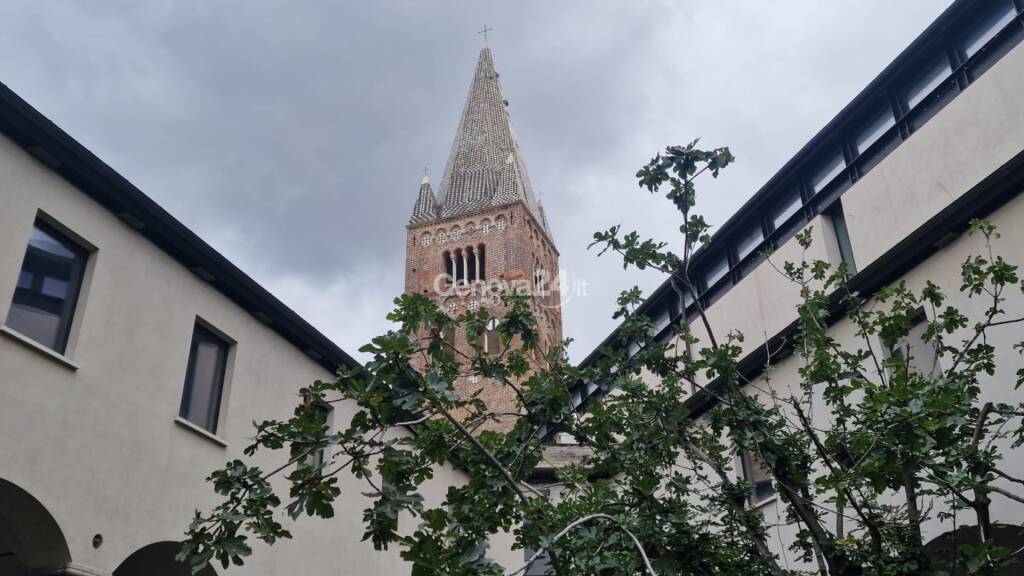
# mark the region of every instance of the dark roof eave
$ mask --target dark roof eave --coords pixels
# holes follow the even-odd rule
[[[863,89],[802,147],[784,165],[717,229],[711,238],[711,242],[697,250],[691,257],[691,266],[695,267],[709,252],[708,248],[739,226],[749,214],[769,204],[774,191],[803,164],[812,160],[813,152],[833,138],[843,129],[851,113],[870,103],[872,99],[878,97],[879,88],[885,85],[924,48],[938,39],[962,9],[969,4],[969,0],[957,0],[948,7]],[[601,348],[616,344],[620,324],[578,365],[587,366],[599,357]],[[669,290],[670,284],[667,278],[645,301],[637,313],[644,313]]]
[[[360,366],[353,358],[219,253],[132,184],[6,86],[0,82],[0,131],[71,184],[116,215],[188,269],[202,272],[212,286],[238,305],[255,316],[326,369],[333,373],[341,366],[352,368]]]

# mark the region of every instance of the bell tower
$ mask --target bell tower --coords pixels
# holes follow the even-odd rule
[[[429,297],[452,316],[486,307],[492,318],[502,318],[505,309],[498,295],[503,290],[522,290],[528,294],[542,346],[546,350],[559,343],[562,337],[560,298],[558,287],[558,255],[542,206],[533,191],[508,113],[508,101],[504,99],[489,47],[484,43],[442,179],[435,194],[428,177],[423,177],[407,230],[405,291]],[[520,412],[514,392],[495,383],[467,375],[454,384],[462,392],[482,391],[480,396],[492,412]],[[459,350],[467,355],[476,354],[461,331],[445,336]],[[488,353],[496,353],[500,343],[495,335],[489,333],[482,344]],[[531,363],[540,363],[542,358],[531,358]]]

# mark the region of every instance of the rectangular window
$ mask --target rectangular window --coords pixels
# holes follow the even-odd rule
[[[190,350],[182,399],[179,413],[180,417],[212,433],[216,433],[217,429],[226,369],[228,352],[230,344],[207,328],[197,322],[194,328]]]
[[[939,59],[923,67],[924,71],[909,84],[904,96],[908,109],[913,109],[924,100],[941,84],[950,76],[951,70],[949,62],[946,56],[942,55]]]
[[[888,351],[891,358],[898,358],[907,361],[908,372],[928,376],[935,376],[941,373],[941,369],[937,350],[934,344],[924,340],[924,334],[928,326],[927,318],[922,310],[906,336],[895,346]]]
[[[693,294],[691,292],[690,288],[684,286],[683,291],[683,298],[682,313],[685,315],[686,312],[694,302]]]
[[[833,179],[840,175],[846,167],[845,161],[842,153],[837,151],[818,166],[811,176],[810,182],[812,190],[816,193],[822,190],[831,183]]]
[[[831,222],[834,235],[834,239],[840,260],[846,264],[846,270],[848,274],[852,275],[856,273],[856,266],[853,253],[851,240],[845,218],[845,214],[841,202],[837,200],[825,210],[825,215]]]
[[[895,119],[891,108],[887,105],[878,110],[871,116],[869,116],[870,120],[854,138],[853,144],[855,154],[862,154],[873,144],[877,141],[895,124]]]
[[[304,403],[308,405],[313,405],[315,413],[321,425],[328,427],[329,432],[331,424],[331,418],[333,410],[331,405],[307,395],[304,399]],[[325,449],[320,448],[311,453],[306,460],[306,464],[311,467],[319,470],[324,466],[325,460]]]
[[[705,284],[704,286],[705,290],[712,288],[718,282],[727,275],[729,268],[729,263],[724,254],[720,254],[713,258],[707,263],[703,276]]]
[[[37,220],[32,231],[6,322],[8,327],[61,354],[65,352],[72,322],[88,256],[87,250],[45,222]]]
[[[1017,12],[1012,0],[993,0],[987,5],[984,14],[972,23],[957,43],[958,47],[965,58],[969,58],[979,51],[1016,16]]]
[[[759,222],[753,222],[749,224],[750,228],[745,235],[741,236],[736,245],[736,251],[738,259],[741,260],[758,248],[764,239],[761,227]]]
[[[741,451],[740,456],[742,469],[743,479],[750,483],[752,487],[750,500],[752,505],[756,505],[770,498],[775,494],[775,490],[771,475],[769,471],[760,458],[755,454],[749,451]]]
[[[793,215],[800,211],[802,204],[802,200],[798,190],[794,189],[777,205],[772,213],[772,223],[775,229],[781,229]]]
[[[666,306],[650,317],[653,327],[654,334],[658,334],[671,323],[671,310]]]

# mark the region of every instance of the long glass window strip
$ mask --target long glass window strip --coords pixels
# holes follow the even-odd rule
[[[858,154],[863,154],[869,147],[880,139],[889,129],[895,125],[895,119],[891,108],[886,106],[869,117],[873,119],[857,135],[854,139],[853,145],[854,151]]]
[[[784,225],[791,217],[799,211],[802,205],[802,200],[798,191],[794,189],[784,201],[784,202],[778,205],[773,213],[772,221],[774,228],[778,229]]]
[[[844,158],[841,152],[837,151],[824,162],[818,168],[811,178],[811,187],[815,193],[819,192],[823,189],[837,176],[842,173],[846,166]]]
[[[1017,12],[1012,0],[996,0],[989,6],[990,11],[967,30],[959,44],[964,56],[969,58],[978,52],[999,32],[1016,17]]]
[[[996,0],[995,8],[991,9],[987,16],[965,24],[964,19],[953,25],[961,29],[954,44],[956,49],[968,58],[974,55],[1020,15],[1011,0]],[[953,73],[945,47],[937,48],[935,55],[928,65],[916,68],[924,71],[908,84],[903,84],[899,92],[904,105],[911,110],[921,103],[944,82],[949,81]],[[893,111],[883,104],[859,131],[854,130],[850,143],[855,154],[862,154],[881,138],[896,124]],[[772,206],[769,213],[769,222],[775,230],[782,228],[804,205],[797,189],[792,189]],[[825,186],[846,167],[841,154],[837,154],[810,180],[816,192]],[[703,277],[708,288],[728,273],[729,267],[724,257],[705,265],[714,267],[696,271],[695,277]],[[748,238],[744,237],[735,244],[740,260],[747,254],[740,249],[747,245]],[[692,298],[686,293],[683,305],[684,312],[692,303]],[[977,78],[968,78],[969,83]]]
[[[754,223],[752,228],[743,236],[739,240],[736,247],[737,255],[738,259],[742,260],[756,249],[763,241],[763,234],[759,223]]]
[[[656,315],[652,319],[653,329],[655,334],[659,333],[671,323],[671,312],[669,308],[665,307],[658,311]]]
[[[6,323],[12,329],[61,354],[65,352],[88,254],[86,250],[50,226],[37,221],[30,237]]]
[[[950,76],[952,72],[949,61],[945,54],[941,54],[939,58],[934,61],[926,68],[924,73],[918,76],[909,86],[905,95],[907,104],[910,109],[914,108],[919,104]]]
[[[713,286],[727,274],[729,270],[729,264],[727,258],[723,255],[719,255],[705,270],[704,277],[705,289],[709,289]]]

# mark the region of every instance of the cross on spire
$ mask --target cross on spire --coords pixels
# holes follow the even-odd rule
[[[426,176],[428,175],[429,169],[426,167],[425,166],[422,170],[423,175]]]
[[[482,30],[478,31],[477,33],[483,35],[485,43],[487,42],[487,38],[488,32],[492,31],[495,29],[489,27],[485,24]]]

